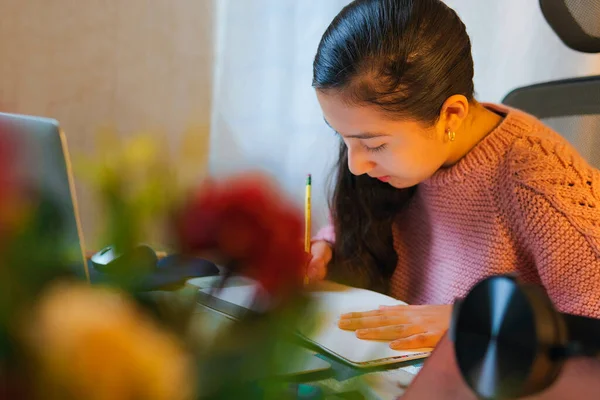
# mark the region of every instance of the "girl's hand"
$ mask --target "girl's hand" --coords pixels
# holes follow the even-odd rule
[[[356,336],[361,339],[382,340],[389,340],[391,349],[400,350],[434,347],[447,330],[450,322],[452,305],[431,305],[409,306],[400,305],[398,306],[383,306],[376,310],[365,312],[357,312],[342,315],[338,323],[341,329],[356,331]]]
[[[326,278],[327,271],[327,267],[332,258],[332,249],[330,244],[325,241],[314,241],[311,246],[311,258],[307,268],[307,277],[312,282],[320,281]]]

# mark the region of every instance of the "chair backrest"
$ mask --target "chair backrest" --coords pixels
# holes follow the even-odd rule
[[[567,139],[591,165],[600,169],[600,76],[554,81],[515,89],[504,98],[503,103],[522,110],[535,116]]]
[[[581,52],[592,53],[596,53],[600,52],[600,0],[540,0],[540,6],[543,14],[546,20],[561,40],[570,48]]]
[[[593,76],[548,82],[515,89],[504,98],[503,103],[530,113],[564,136],[593,167],[600,168],[600,76]],[[540,0],[540,6],[546,20],[564,43],[569,47],[575,50],[588,53],[600,53],[600,0]]]

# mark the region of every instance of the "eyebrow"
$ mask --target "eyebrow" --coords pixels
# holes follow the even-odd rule
[[[383,133],[371,132],[367,132],[351,135],[343,135],[336,131],[336,133],[340,134],[346,138],[365,139],[370,139],[380,137],[390,136],[390,135]],[[325,118],[323,118],[325,122],[329,127],[335,131],[335,130],[328,122]]]

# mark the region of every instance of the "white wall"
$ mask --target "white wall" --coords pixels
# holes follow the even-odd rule
[[[537,0],[446,0],[447,5],[455,9],[464,22],[471,37],[475,67],[475,86],[478,98],[483,101],[500,102],[506,94],[515,88],[535,83],[586,75],[600,74],[600,55],[592,55],[575,52],[563,44],[544,19]]]
[[[213,17],[213,0],[84,0],[0,0],[0,111],[53,117],[59,120],[68,137],[72,156],[102,157],[94,151],[95,136],[100,128],[111,127],[118,130],[121,136],[129,136],[149,129],[167,137],[172,151],[176,150],[187,128],[194,127],[197,133],[191,140],[199,155],[191,167],[198,176],[206,171],[210,120],[213,54],[212,47]],[[90,248],[99,248],[100,211],[94,201],[96,194],[82,182],[77,167],[75,173],[85,236]]]

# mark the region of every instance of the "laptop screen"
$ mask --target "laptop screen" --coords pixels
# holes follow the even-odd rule
[[[72,176],[70,169],[70,162],[65,139],[60,130],[58,122],[51,119],[0,113],[0,131],[16,142],[18,156],[11,160],[11,166],[17,180],[38,197],[36,218],[43,220],[31,222],[43,227],[48,233],[50,245],[40,244],[40,252],[61,261],[70,267],[77,276],[89,280],[89,275],[84,255],[84,246],[82,237]]]

